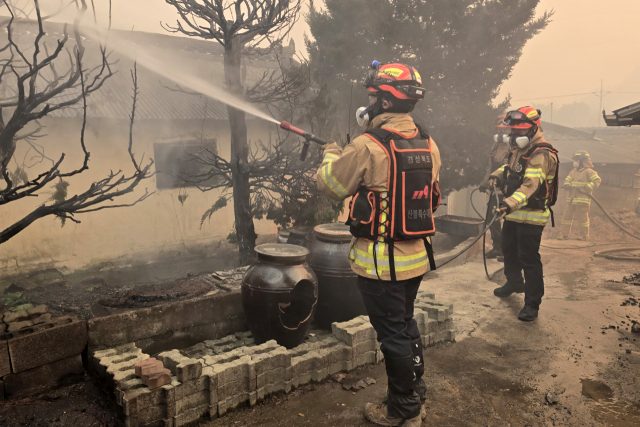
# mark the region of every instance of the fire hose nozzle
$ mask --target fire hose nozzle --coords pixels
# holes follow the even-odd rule
[[[296,127],[285,121],[280,122],[280,128],[286,131],[302,136],[306,140],[303,149],[301,156],[301,160],[304,161],[306,157],[310,140],[324,146],[330,142],[323,139]]]

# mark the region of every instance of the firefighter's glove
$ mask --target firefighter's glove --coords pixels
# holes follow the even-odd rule
[[[497,209],[496,207],[495,213],[497,213],[498,214],[500,218],[504,218],[507,215],[511,213],[511,209],[507,203],[503,201],[503,203],[502,201]]]
[[[328,149],[340,149],[340,148],[337,143],[338,142],[334,142],[320,146],[323,151],[325,151]]]
[[[478,190],[483,193],[487,193],[489,190],[489,183],[484,183],[479,186]]]

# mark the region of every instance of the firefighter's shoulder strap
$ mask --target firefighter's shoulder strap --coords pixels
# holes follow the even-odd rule
[[[528,153],[522,158],[526,162],[523,169],[523,173],[525,171],[534,155],[540,151],[545,151],[556,157],[556,164],[555,173],[550,187],[549,184],[548,179],[545,178],[546,195],[545,194],[546,204],[550,211],[552,227],[555,227],[555,222],[554,213],[552,207],[556,204],[559,190],[559,165],[558,150],[553,147],[549,142],[540,142],[531,147]]]

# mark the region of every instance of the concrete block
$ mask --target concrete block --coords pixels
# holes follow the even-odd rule
[[[218,402],[218,416],[222,416],[226,414],[229,410],[236,408],[241,405],[248,402],[250,405],[254,405],[257,401],[257,392],[250,393],[241,393]]]
[[[183,382],[198,379],[202,374],[203,362],[198,359],[189,358],[185,356],[178,350],[174,350],[161,353],[157,356],[169,370],[178,377],[178,381]]]
[[[166,419],[167,414],[167,410],[166,405],[160,405],[156,406],[153,406],[138,410],[135,416],[126,417],[125,424],[128,427],[133,427],[144,426],[148,424],[157,423],[162,422],[162,420]]]
[[[351,346],[355,346],[360,343],[370,340],[376,340],[376,333],[372,326],[368,321],[364,322],[362,318],[364,317],[361,316],[348,322],[339,323],[335,323],[331,326],[336,337],[340,340]],[[354,320],[360,320],[360,323],[354,323]]]
[[[186,359],[179,350],[173,350],[169,351],[163,352],[157,355],[158,360],[162,361],[163,365],[167,368],[171,370],[174,375],[177,373],[177,365],[184,359]]]
[[[5,312],[2,321],[7,324],[13,323],[14,322],[27,320],[29,317],[29,313],[25,310],[21,310],[23,311],[13,312]]]
[[[153,337],[187,331],[193,328],[218,324],[228,324],[230,319],[244,317],[241,300],[240,290],[224,293],[187,300],[177,301],[153,307],[144,308],[88,320],[89,338],[89,349],[97,349],[116,346],[132,342],[137,342]],[[192,343],[201,342],[208,337],[203,336],[200,340]]]
[[[358,367],[369,364],[375,364],[376,362],[376,351],[371,351],[357,356],[355,360],[355,367]]]
[[[203,368],[203,364],[200,360],[192,359],[187,360],[189,361],[184,361],[179,364],[176,369],[177,373],[178,381],[185,382],[197,379],[201,377]]]
[[[292,372],[291,366],[287,368],[277,368],[266,372],[256,376],[256,387],[257,389],[266,387],[272,384],[278,383],[282,382],[283,383],[291,380]]]
[[[339,372],[347,372],[352,370],[356,367],[353,365],[355,365],[353,360],[349,360],[347,361],[337,362],[331,365],[329,365],[328,370],[328,375],[332,375]]]
[[[171,383],[171,371],[165,368],[163,368],[161,372],[157,372],[142,376],[142,381],[145,385],[151,389],[155,389],[162,386],[167,385]]]
[[[208,411],[210,404],[210,395],[207,389],[184,397],[180,399],[175,402],[175,412],[176,416],[180,415],[184,413],[189,410],[196,408],[203,408],[204,410],[203,414]]]
[[[72,357],[55,362],[29,370],[18,373],[9,374],[3,378],[5,393],[8,398],[19,398],[24,397],[49,390],[56,387],[64,380],[69,380],[74,376],[80,378],[84,375],[84,370],[80,354]]]
[[[208,405],[202,407],[198,407],[187,410],[180,414],[176,414],[173,418],[173,423],[174,427],[180,427],[191,424],[200,419],[208,414],[210,410]]]
[[[280,368],[287,368],[291,366],[291,355],[285,347],[279,346],[264,352],[257,352],[251,355],[251,358],[254,365],[255,373],[257,376]],[[250,348],[259,348],[257,346]]]
[[[201,377],[195,380],[192,380],[184,383],[180,383],[176,388],[176,399],[179,400],[187,396],[210,389],[211,378],[207,370],[212,368],[205,368]],[[216,389],[217,387],[217,381],[216,383]]]
[[[7,328],[7,332],[12,333],[14,333],[26,328],[32,327],[34,325],[33,321],[29,320],[24,320],[22,321],[15,321],[11,323],[8,324]]]
[[[11,373],[11,365],[7,341],[0,339],[0,377],[3,377]]]
[[[138,411],[144,409],[154,406],[158,406],[162,405],[169,406],[175,405],[175,385],[166,385],[159,388],[151,390],[147,387],[135,389],[125,390],[123,396],[121,405],[123,408],[125,415],[135,417]]]
[[[315,382],[320,382],[327,378],[329,375],[328,370],[328,366],[311,372],[311,380]]]
[[[352,347],[353,349],[353,356],[356,357],[362,354],[377,350],[377,342],[375,339],[371,340],[371,339],[359,343]]]
[[[251,358],[250,356],[243,356],[239,358],[225,363],[215,364],[212,366],[213,372],[217,375],[218,385],[220,389],[220,385],[235,382],[244,382],[250,384],[255,384],[255,373]],[[255,389],[249,391],[254,391]]]

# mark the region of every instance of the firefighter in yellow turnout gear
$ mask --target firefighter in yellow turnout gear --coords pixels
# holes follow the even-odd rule
[[[601,179],[595,170],[589,154],[585,151],[577,151],[573,157],[573,164],[574,168],[567,177],[564,183],[564,187],[567,192],[567,202],[564,213],[562,223],[561,235],[560,239],[568,239],[573,225],[578,231],[578,240],[586,240],[589,236],[590,221],[589,216],[591,201],[590,194],[599,187],[601,183]]]
[[[514,293],[525,293],[525,305],[517,317],[523,321],[532,321],[537,318],[544,291],[543,267],[539,251],[543,230],[552,214],[550,209],[555,203],[557,196],[557,186],[558,164],[557,151],[544,138],[541,126],[541,112],[531,107],[524,107],[508,112],[504,120],[506,126],[510,128],[510,140],[511,150],[505,164],[490,175],[506,197],[500,205],[499,211],[505,218],[501,242],[504,256],[505,274],[507,281],[505,285],[494,290],[494,295],[505,298]]]
[[[441,160],[437,145],[413,120],[409,114],[424,94],[419,73],[412,67],[402,64],[380,64],[374,61],[371,72],[365,83],[370,99],[370,106],[358,109],[357,121],[367,131],[343,149],[335,143],[324,146],[324,158],[317,175],[318,188],[326,196],[337,201],[351,197],[348,223],[353,237],[349,256],[352,270],[358,275],[358,284],[370,321],[374,328],[384,356],[388,382],[387,400],[380,404],[367,403],[363,414],[372,423],[383,426],[420,427],[425,416],[426,386],[422,378],[424,371],[423,347],[417,323],[413,317],[415,299],[423,277],[433,256],[430,244],[426,239],[435,232],[433,213],[441,201],[438,183]]]

